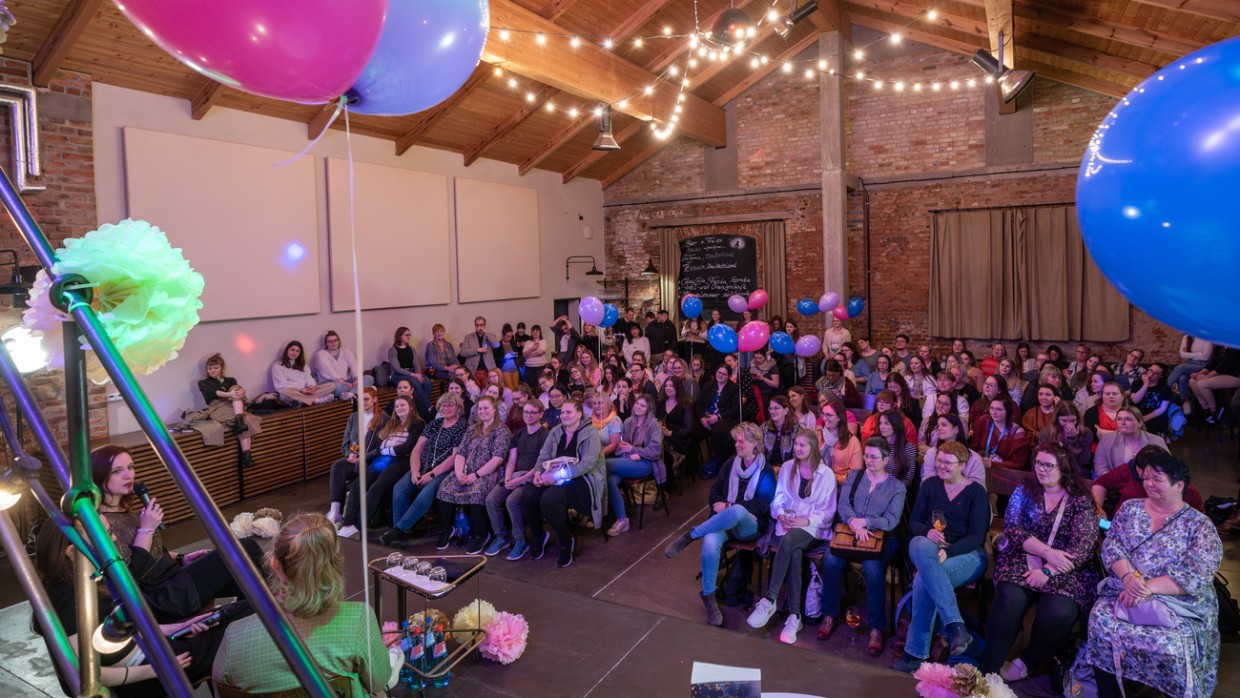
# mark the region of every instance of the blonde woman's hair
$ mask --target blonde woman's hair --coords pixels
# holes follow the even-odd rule
[[[734,427],[729,433],[734,439],[738,437],[753,444],[760,446],[764,445],[764,438],[760,427],[751,422],[744,422]]]
[[[272,591],[286,611],[298,617],[313,618],[334,610],[344,594],[343,560],[334,526],[325,516],[315,513],[302,513],[294,516],[284,524],[276,537],[269,558],[276,573]]]
[[[459,396],[445,391],[436,402],[436,408],[437,412],[441,412],[445,404],[451,403],[455,406],[458,419],[465,419],[469,416],[464,414],[464,402]]]

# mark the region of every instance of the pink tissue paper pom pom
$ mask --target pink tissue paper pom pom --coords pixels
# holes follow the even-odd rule
[[[400,639],[402,635],[399,624],[395,621],[386,621],[381,625],[382,638],[385,645],[390,646]]]
[[[957,698],[957,694],[952,687],[954,673],[952,667],[946,665],[934,663],[924,663],[912,675],[920,681],[915,688],[920,698]]]
[[[506,665],[515,661],[525,652],[529,631],[528,624],[522,615],[505,612],[498,612],[486,629],[487,635],[479,649],[482,656]]]

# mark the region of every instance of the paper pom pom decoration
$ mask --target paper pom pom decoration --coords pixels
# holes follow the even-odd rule
[[[56,253],[59,260],[52,269],[53,275],[78,274],[87,279],[93,289],[92,305],[105,329],[131,370],[138,375],[150,374],[177,355],[189,332],[198,322],[204,278],[192,269],[179,250],[172,247],[163,232],[146,222],[127,219],[116,225],[107,224],[81,238],[68,239]],[[70,318],[52,305],[49,293],[52,280],[45,271],[40,271],[32,288],[29,309],[24,312],[23,326],[41,333],[50,369],[64,369],[62,322]],[[101,384],[110,380],[94,354],[87,354],[87,374],[94,383]]]
[[[497,613],[496,608],[489,602],[480,599],[476,599],[458,610],[453,618],[451,627],[455,631],[461,631],[477,629],[485,629],[492,621]]]
[[[253,536],[253,513],[245,512],[235,516],[230,525],[232,531],[237,538],[244,538]]]
[[[528,624],[522,615],[503,612],[498,612],[486,629],[487,636],[479,648],[480,653],[487,658],[506,665],[518,660],[525,650],[529,632]]]
[[[935,663],[924,663],[912,674],[919,682],[914,689],[921,698],[1015,698],[1015,694],[1006,684],[998,674],[983,674],[974,666],[967,664],[951,666]]]

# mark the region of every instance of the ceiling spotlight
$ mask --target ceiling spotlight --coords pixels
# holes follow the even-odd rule
[[[797,24],[807,18],[818,9],[818,0],[791,0],[791,8],[789,14],[785,20],[781,21],[774,21],[774,30],[781,38],[786,39],[792,28]]]
[[[592,147],[593,150],[604,151],[617,151],[621,149],[613,134],[612,125],[612,113],[610,105],[602,105],[598,118],[599,120],[599,133]]]
[[[997,57],[982,49],[978,49],[971,58],[973,62],[995,80],[998,85],[1000,98],[1003,104],[1011,103],[1029,85],[1036,76],[1034,72],[1026,70],[1016,70],[1008,68],[1003,64],[1003,33],[999,32],[999,52]]]

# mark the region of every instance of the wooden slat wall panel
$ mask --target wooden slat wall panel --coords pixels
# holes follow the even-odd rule
[[[245,499],[305,480],[305,437],[303,412],[314,408],[302,408],[281,411],[263,417],[262,433],[252,440],[252,453],[257,466],[241,471],[242,495]]]
[[[305,476],[307,480],[328,474],[331,466],[341,455],[340,447],[350,411],[350,406],[345,403],[336,403],[325,408],[307,412],[305,416],[305,449],[306,455]],[[385,404],[384,393],[390,393],[388,399],[396,394],[394,390],[384,389],[381,393],[380,402]]]

